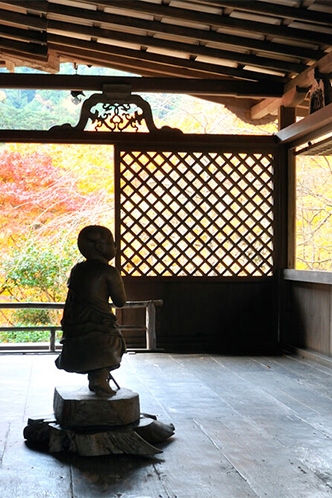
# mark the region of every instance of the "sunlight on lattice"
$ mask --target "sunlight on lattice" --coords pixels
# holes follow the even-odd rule
[[[121,160],[120,168],[121,208],[120,215],[122,272],[126,275],[139,276],[264,276],[273,274],[273,180],[272,155],[259,153],[173,152],[138,151],[123,151],[120,156]]]

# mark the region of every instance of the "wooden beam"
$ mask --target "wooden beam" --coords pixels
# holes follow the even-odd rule
[[[28,66],[36,69],[42,71],[49,71],[50,73],[59,72],[59,64],[56,64],[56,59],[53,60],[51,57],[47,56],[47,57],[36,54],[29,54],[27,53],[23,54],[20,52],[11,51],[10,53],[8,52],[4,53],[6,60],[6,66],[10,71],[15,72],[16,67]]]
[[[45,130],[10,130],[0,129],[0,143],[10,142],[37,143],[72,143],[121,144],[130,147],[132,143],[134,146],[148,144],[150,145],[155,144],[162,147],[166,147],[174,144],[174,134],[167,131],[153,134],[145,133],[107,132],[85,131],[61,127],[57,129]],[[262,135],[251,136],[248,143],[248,136],[233,135],[205,134],[184,134],[176,134],[176,142],[186,146],[212,145],[219,144],[217,145],[231,151],[243,146],[244,140],[246,140],[246,150],[250,149],[254,150],[258,147],[265,147],[270,150],[278,149],[278,143],[274,136]]]
[[[129,58],[136,60],[138,59],[147,62],[153,62],[164,66],[186,68],[200,71],[207,74],[213,73],[219,77],[228,76],[254,81],[273,81],[281,83],[287,81],[284,77],[267,74],[261,74],[253,71],[214,64],[195,61],[184,58],[177,58],[174,56],[161,55],[141,50],[137,50],[129,49],[113,45],[98,43],[90,41],[78,40],[73,38],[54,35],[49,35],[48,38],[50,48],[60,53],[67,53],[68,49],[71,56],[73,55],[73,49],[81,50],[85,50],[92,56],[102,57],[102,61],[108,55],[116,55]]]
[[[279,106],[281,105],[282,99],[281,97],[276,98],[278,99],[272,98],[266,98],[257,104],[256,104],[251,108],[249,113],[252,120],[256,120],[260,119],[269,114],[275,114]]]
[[[213,96],[224,95],[260,97],[267,95],[278,95],[282,90],[282,85],[274,84],[267,85],[264,83],[210,79],[162,78],[95,76],[63,75],[27,74],[16,74],[0,73],[0,88],[12,88],[39,89],[101,91],[105,84],[117,85],[121,84],[130,85],[132,92],[175,93],[190,94],[194,93],[198,96]]]
[[[307,69],[302,73],[293,79],[285,85],[285,92],[290,91],[294,86],[306,87],[310,86],[314,83],[315,79],[315,71],[318,71],[323,74],[327,74],[332,73],[332,52],[330,52],[314,64]]]
[[[332,52],[330,52],[321,59],[311,66],[309,67],[299,75],[286,84],[282,101],[279,99],[272,100],[274,99],[265,100],[252,107],[250,114],[253,119],[257,119],[269,113],[275,113],[280,105],[284,105],[286,107],[294,107],[303,101],[307,93],[315,80],[315,71],[318,71],[323,74],[328,74],[332,73]],[[264,113],[264,109],[269,112]]]
[[[252,120],[260,119],[268,114],[277,114],[279,106],[288,107],[296,107],[296,105],[303,102],[307,94],[311,87],[305,88],[293,87],[287,92],[283,94],[281,98],[270,98],[262,100],[261,102],[253,106],[250,111],[250,115]]]
[[[283,144],[288,144],[292,147],[299,145],[306,141],[317,137],[329,131],[332,131],[332,103],[331,103],[303,119],[277,132],[276,136]]]

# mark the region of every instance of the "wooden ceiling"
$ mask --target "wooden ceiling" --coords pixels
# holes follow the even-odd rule
[[[299,115],[308,113],[308,95],[316,77],[332,75],[332,0],[227,0],[146,0],[96,1],[74,0],[25,1],[0,1],[0,67],[5,67],[13,73],[18,66],[27,66],[54,74],[58,72],[60,63],[67,62],[112,68],[151,78],[165,78],[165,85],[171,82],[175,90],[201,96],[224,104],[239,115],[245,115],[248,121],[270,120],[276,115],[279,107],[296,107]],[[0,86],[9,84],[1,73]]]

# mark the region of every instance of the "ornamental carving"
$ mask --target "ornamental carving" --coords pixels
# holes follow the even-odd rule
[[[65,128],[83,131],[105,131],[117,133],[120,132],[147,132],[152,133],[161,132],[172,132],[183,133],[178,129],[165,126],[161,128],[157,128],[154,122],[150,104],[139,95],[130,93],[130,88],[126,85],[105,85],[102,93],[93,94],[83,102],[79,121],[74,127],[68,123],[58,126],[53,127],[52,130]]]

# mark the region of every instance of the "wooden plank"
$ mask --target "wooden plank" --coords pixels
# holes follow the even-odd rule
[[[208,385],[214,386],[214,390],[220,394],[221,399],[227,403],[220,411],[219,418],[200,422],[205,431],[217,445],[221,446],[227,457],[248,481],[259,496],[279,497],[306,496],[328,496],[331,491],[330,487],[331,483],[330,471],[332,460],[332,445],[330,437],[310,426],[298,416],[282,402],[275,398],[276,386],[265,379],[274,375],[266,365],[258,365],[251,359],[223,359],[217,361],[218,365],[213,368],[210,361],[199,360],[201,367],[196,369]],[[198,361],[190,360],[188,367],[193,371]],[[309,411],[307,406],[304,410],[308,416]],[[186,365],[185,361],[181,359],[181,364]],[[225,377],[220,383],[221,376]],[[219,382],[215,380],[219,376]]]
[[[1,420],[2,422],[6,421],[21,420],[24,413],[26,403],[27,391],[29,387],[29,383],[31,374],[32,362],[32,357],[28,356],[20,357],[19,368],[17,368],[17,359],[15,356],[7,355],[1,356],[0,367],[0,392],[2,393],[0,397],[0,406]]]
[[[6,21],[15,25],[20,26],[25,26],[39,30],[46,30],[48,22],[46,18],[41,16],[24,14],[13,12],[6,10],[0,9],[0,17],[1,21]]]
[[[89,458],[85,457],[77,457],[72,459],[72,495],[68,495],[76,498],[123,497],[134,498],[138,497],[151,498],[169,498],[170,495],[167,493],[154,468],[156,460],[147,458],[117,455],[115,456],[110,456]]]
[[[221,496],[226,497],[246,498],[257,497],[256,493],[243,475],[234,466],[225,455],[223,448],[217,446],[214,442],[202,429],[199,424],[189,418],[184,418],[179,426],[175,441],[165,448],[165,458],[159,461],[155,466],[161,481],[167,491],[167,497],[214,498]]]
[[[230,461],[259,496],[267,496],[271,498],[292,498],[296,496],[322,498],[331,496],[331,488],[302,462],[294,455],[294,451],[286,448],[272,437],[244,418],[238,419],[230,414],[227,419],[213,420],[209,423],[207,434],[214,442],[222,448]]]
[[[323,406],[324,412],[330,413],[330,407],[329,405],[332,401],[331,385],[332,379],[332,369],[323,365],[317,364],[310,361],[289,356],[285,356],[282,361],[271,358],[262,358],[258,360],[264,364],[269,364],[274,371],[272,376],[276,379],[276,374],[291,380],[296,383],[297,388],[296,393],[299,397],[301,393],[300,389],[298,389],[298,385],[307,389],[312,390],[315,396],[319,394],[323,396]],[[305,393],[303,399],[308,402],[308,397]],[[315,402],[313,406],[319,408],[320,405]]]
[[[157,415],[159,420],[175,423],[175,436],[162,445],[165,453],[152,459],[117,456],[89,458],[66,455],[51,455],[29,449],[24,443],[22,431],[28,415],[37,415],[48,408],[55,385],[86,383],[86,375],[70,374],[56,369],[54,363],[55,355],[1,355],[0,368],[1,391],[0,408],[4,423],[0,424],[0,476],[1,498],[44,498],[49,495],[55,498],[83,498],[113,496],[155,498],[215,498],[220,496],[232,498],[282,498],[327,498],[332,493],[332,431],[331,427],[332,397],[330,393],[332,369],[312,361],[288,357],[230,357],[218,355],[178,355],[146,353],[125,355],[120,369],[114,373],[120,385],[138,392],[141,400],[141,410]],[[3,407],[8,406],[3,418]]]
[[[296,121],[296,110],[294,106],[293,107],[282,105],[279,107],[278,120],[279,129],[281,129],[292,124]]]
[[[23,439],[23,431],[24,425],[20,422],[13,422],[9,433],[5,451],[0,468],[0,476],[1,498],[45,498],[46,496],[56,498],[71,497],[71,484],[70,467],[66,466],[62,461],[49,454],[42,452],[29,449],[26,445]]]
[[[327,285],[299,283],[293,283],[291,287],[291,325],[292,329],[289,330],[287,339],[288,343],[315,351],[321,354],[329,355],[330,351],[330,339],[331,317],[330,309],[331,293],[331,287]],[[293,329],[295,332],[292,338],[291,333]]]
[[[197,416],[208,419],[220,411],[220,401],[218,396],[194,375],[183,368],[169,355],[162,354],[144,355],[138,354],[130,357],[130,364],[135,370],[137,377],[141,379],[142,383],[148,385],[150,395],[157,399],[174,423],[176,432],[172,442],[165,447],[165,457],[159,461],[155,466],[160,479],[168,493],[167,497],[181,497],[190,496],[190,498],[215,498],[223,489],[224,496],[249,497],[256,496],[239,472],[233,467],[220,449],[207,437],[193,418]]]
[[[281,265],[280,268],[294,268],[296,263],[296,186],[297,188],[296,179],[296,164],[295,157],[292,151],[287,151],[287,157],[285,157],[285,166],[287,163],[287,178],[285,178],[287,185],[287,191],[284,183],[284,191],[286,195],[285,204],[287,212],[286,230],[283,232],[286,233],[287,257],[285,264]]]
[[[0,411],[2,421],[7,420],[10,428],[6,436],[5,444],[2,448],[3,452],[0,468],[0,485],[2,498],[24,497],[29,498],[44,498],[49,495],[55,498],[71,497],[70,485],[71,487],[70,468],[51,455],[28,448],[24,441],[23,431],[29,415],[47,414],[52,410],[53,385],[52,381],[56,372],[54,364],[54,356],[14,355],[2,354],[0,365],[0,387],[2,394],[0,401]],[[3,441],[3,435],[1,431],[0,438]]]
[[[1,467],[3,458],[7,442],[7,440],[10,428],[10,423],[8,422],[0,422],[0,469]]]
[[[172,416],[167,409],[153,393],[146,376],[146,366],[142,361],[145,355],[140,353],[136,354],[131,352],[123,356],[122,364],[119,370],[114,372],[114,376],[121,387],[125,387],[139,393],[141,412],[154,415],[160,420],[165,423],[172,423]],[[151,354],[150,360],[153,361],[154,354]]]
[[[315,440],[324,439],[319,443],[322,448],[328,449],[330,461],[332,457],[332,448],[330,440],[326,441],[326,436],[331,437],[331,431],[329,421],[332,408],[332,398],[323,392],[318,392],[317,387],[310,386],[306,381],[299,382],[299,371],[297,367],[293,374],[284,370],[283,366],[286,360],[274,362],[273,358],[267,358],[265,362],[261,359],[251,362],[244,359],[242,367],[236,362],[236,375],[241,379],[246,379],[251,389],[255,389],[255,405],[257,404],[256,399],[261,391],[265,392],[268,396],[264,402],[264,407],[268,407],[271,402],[268,398],[274,398],[276,403],[281,403],[280,410],[285,412],[289,421],[298,419],[304,422],[305,427],[304,434],[300,437],[288,430],[287,423],[283,428],[274,421],[271,429],[278,439],[288,434],[293,446],[295,441],[302,449],[306,439],[315,436]],[[264,428],[269,422],[270,417],[264,417],[266,408],[263,413],[255,416]],[[323,378],[319,373],[320,379],[319,383],[322,387]],[[235,375],[234,365],[230,366]]]

